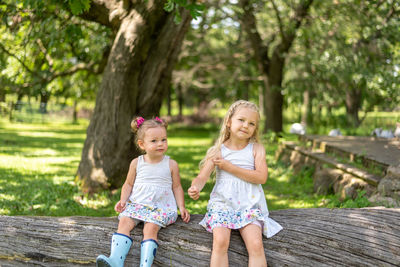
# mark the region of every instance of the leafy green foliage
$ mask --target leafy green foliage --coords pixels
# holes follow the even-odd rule
[[[2,70],[0,81],[2,85],[0,91],[3,90],[7,93],[14,93],[20,96],[26,95],[42,98],[42,102],[46,102],[51,95],[61,95],[73,98],[93,98],[100,80],[98,70],[104,51],[108,49],[111,33],[108,29],[98,24],[84,21],[74,16],[67,9],[68,4],[79,13],[89,8],[89,1],[84,0],[58,1],[51,0],[41,1],[28,1],[16,2],[9,0],[1,2],[0,15],[5,24],[0,25],[0,63]]]
[[[365,197],[366,192],[362,190],[357,190],[357,196],[354,200],[352,199],[345,199],[344,201],[340,201],[338,197],[336,196],[331,197],[328,202],[327,207],[330,208],[358,208],[369,207],[371,204],[366,196]]]
[[[78,15],[84,12],[89,10],[90,6],[90,0],[68,0],[68,3],[70,7],[71,11],[74,15]]]
[[[392,1],[336,1],[332,2],[318,1],[312,7],[309,18],[299,32],[297,42],[293,45],[292,55],[289,59],[285,81],[285,91],[288,96],[286,105],[302,104],[303,92],[307,90],[312,93],[314,103],[312,104],[315,114],[324,107],[330,112],[335,109],[347,106],[347,111],[344,117],[340,119],[348,124],[353,123],[350,110],[354,109],[358,111],[369,112],[373,111],[374,107],[383,106],[388,110],[395,108],[400,99],[400,88],[398,82],[398,70],[399,58],[395,55],[398,48],[398,40],[399,14],[400,5]],[[358,126],[362,121],[361,117],[354,126]]]
[[[181,0],[168,0],[165,4],[164,9],[169,12],[171,12],[175,9],[175,16],[174,20],[178,25],[181,21],[181,16],[179,10],[180,7],[182,7],[188,10],[189,10],[190,13],[193,19],[196,19],[201,16],[201,13],[204,9],[204,5],[193,3],[191,2],[193,1]]]

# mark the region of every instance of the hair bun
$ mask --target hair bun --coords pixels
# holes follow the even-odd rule
[[[145,120],[141,117],[135,117],[131,122],[131,128],[134,133],[136,133],[138,130],[140,126],[140,124],[144,123],[143,122],[142,120],[139,124],[138,121],[139,123],[140,119]]]

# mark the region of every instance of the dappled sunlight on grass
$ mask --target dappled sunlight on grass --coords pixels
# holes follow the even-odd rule
[[[0,215],[33,215],[66,216],[78,215],[89,216],[115,216],[114,205],[119,200],[121,189],[110,191],[105,191],[89,196],[81,192],[75,178],[86,134],[87,122],[80,124],[59,123],[29,124],[13,123],[0,119]],[[331,196],[317,196],[313,192],[312,169],[304,169],[298,175],[293,175],[292,170],[286,165],[275,160],[275,153],[278,147],[278,139],[276,135],[270,133],[263,136],[269,172],[268,181],[263,186],[269,209],[308,208],[335,205],[338,201]],[[192,181],[199,173],[199,162],[204,156],[218,134],[218,126],[208,125],[197,126],[170,125],[168,129],[168,139],[169,147],[167,154],[179,164],[182,186],[184,190],[186,206],[191,213],[205,213],[210,194],[215,182],[215,178],[209,179],[200,195],[199,200],[195,201],[188,197],[187,190],[190,186]],[[284,140],[290,140],[298,137],[293,135],[283,135]]]
[[[15,215],[46,215],[57,216],[82,215],[109,216],[113,210],[113,205],[107,193],[89,199],[82,194],[74,181],[74,177],[78,166],[85,136],[87,123],[79,125],[57,123],[37,124],[6,123],[2,120],[0,131],[0,194],[4,197],[0,197],[0,214]],[[88,199],[82,205],[78,198]]]

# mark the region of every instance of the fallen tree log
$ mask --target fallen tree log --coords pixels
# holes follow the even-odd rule
[[[269,266],[400,266],[400,209],[367,208],[365,209],[301,209],[272,211],[270,216],[281,224],[284,228],[281,232],[269,239],[264,238],[265,251]],[[96,255],[109,253],[111,235],[117,229],[117,218],[73,217],[41,217],[19,216],[0,216],[0,266],[94,266]],[[159,247],[154,266],[208,266],[213,236],[197,224],[202,219],[202,215],[192,215],[191,223],[185,224],[179,218],[177,223],[159,231]],[[247,252],[238,231],[233,231],[229,251],[230,266],[247,266]],[[134,241],[126,262],[125,266],[137,266],[140,256],[139,245],[142,235],[140,226],[132,231]]]

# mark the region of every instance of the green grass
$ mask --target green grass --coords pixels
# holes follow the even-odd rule
[[[96,199],[87,200],[81,195],[78,188],[74,182],[74,176],[79,163],[82,146],[85,136],[87,122],[77,125],[58,123],[34,124],[8,123],[1,119],[0,124],[0,214],[11,215],[42,215],[61,216],[76,215],[105,216],[112,212],[111,205],[108,195],[104,193],[96,195]],[[86,201],[85,205],[79,203]]]
[[[91,216],[113,216],[117,214],[112,210],[120,195],[120,189],[111,192],[105,191],[89,197],[81,193],[74,179],[79,162],[88,124],[88,121],[82,120],[77,124],[65,122],[26,123],[10,122],[5,119],[0,119],[0,215],[33,215],[66,216],[76,215]],[[288,167],[274,159],[278,144],[274,135],[270,134],[264,136],[269,172],[269,178],[264,187],[268,204],[270,210],[281,209],[323,207],[330,205],[340,206],[334,196],[318,196],[313,193],[312,169],[305,169],[295,177]],[[198,172],[198,164],[212,143],[218,132],[217,126],[209,125],[190,127],[175,124],[169,126],[169,147],[168,154],[179,163],[183,187],[185,192]],[[186,205],[191,213],[204,213],[214,181],[210,179],[202,192],[199,200],[193,201],[186,195]],[[285,136],[287,140],[294,136]]]

